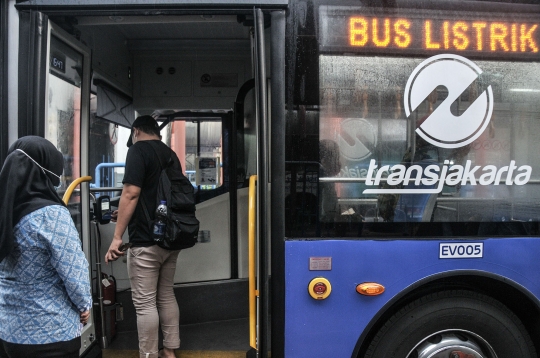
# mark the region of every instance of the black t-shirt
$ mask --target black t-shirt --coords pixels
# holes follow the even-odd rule
[[[125,174],[123,180],[123,184],[131,184],[141,188],[141,193],[135,210],[128,225],[129,241],[135,247],[154,245],[152,230],[145,216],[142,204],[143,199],[146,205],[150,218],[154,219],[157,206],[156,200],[158,183],[161,172],[160,157],[161,162],[165,164],[172,153],[171,149],[165,144],[159,140],[143,141],[135,142],[129,149],[126,158]],[[152,146],[149,142],[158,143],[154,147],[156,151],[153,150]],[[156,152],[161,156],[157,157]]]

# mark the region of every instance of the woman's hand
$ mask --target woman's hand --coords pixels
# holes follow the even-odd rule
[[[90,316],[90,312],[88,309],[87,311],[81,312],[80,313],[80,322],[84,325],[86,325]]]

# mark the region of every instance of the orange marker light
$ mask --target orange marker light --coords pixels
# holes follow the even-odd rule
[[[363,295],[370,296],[376,296],[381,294],[385,291],[385,287],[382,285],[378,283],[370,282],[365,282],[367,283],[362,283],[356,286],[356,291],[361,294]]]

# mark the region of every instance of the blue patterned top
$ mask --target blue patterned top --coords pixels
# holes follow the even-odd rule
[[[81,248],[79,236],[68,210],[59,204],[42,208],[24,216],[14,228],[15,246],[11,254],[0,263],[0,338],[8,342],[22,344],[43,344],[71,340],[81,335],[82,326],[79,313],[91,309],[92,302],[89,278],[88,263]]]

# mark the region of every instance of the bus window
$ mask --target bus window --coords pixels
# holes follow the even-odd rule
[[[185,121],[185,128],[186,134],[185,141],[186,153],[185,172],[190,182],[200,190],[211,190],[219,188],[222,184],[223,173],[219,164],[222,157],[222,127],[221,122],[206,122],[202,121],[194,122]]]
[[[321,102],[320,141],[331,141],[339,147],[340,173],[323,178],[324,185],[333,186],[337,196],[336,209],[338,222],[481,222],[538,222],[540,212],[537,204],[540,191],[536,184],[538,180],[531,169],[540,165],[538,157],[538,140],[540,107],[533,94],[540,86],[536,75],[540,73],[540,66],[536,63],[484,61],[473,61],[483,72],[448,107],[454,116],[464,116],[482,93],[490,92],[493,109],[490,121],[484,131],[468,144],[454,148],[442,147],[429,142],[420,136],[418,129],[447,99],[450,91],[441,85],[433,90],[407,118],[402,101],[404,91],[410,75],[424,59],[419,58],[320,56],[320,87]],[[440,172],[438,179],[428,180],[425,176]],[[357,178],[354,182],[348,183],[347,178]],[[437,204],[428,205],[430,200]],[[330,177],[342,179],[333,181]]]
[[[294,236],[419,236],[493,235],[494,227],[509,227],[503,231],[526,236],[537,232],[540,219],[538,168],[538,136],[540,109],[538,100],[540,65],[537,61],[536,19],[524,14],[515,15],[510,22],[487,23],[485,37],[478,26],[482,13],[467,13],[467,23],[427,9],[418,14],[404,10],[401,17],[387,16],[379,19],[376,12],[320,5],[317,69],[299,68],[299,95],[296,106],[289,111],[286,189],[289,195],[286,205],[291,211],[288,234]],[[307,76],[318,78],[318,100],[307,95],[314,89],[305,87],[302,79]],[[308,170],[298,167],[315,162],[316,185],[297,185],[308,181]],[[318,208],[308,205],[305,209],[297,200],[309,202],[314,188]],[[477,28],[465,40],[461,35],[462,26]],[[508,29],[509,36],[503,38],[498,27]],[[329,162],[340,167],[338,171],[328,169]],[[375,28],[377,24],[386,29],[384,33]],[[318,153],[311,153],[309,149],[319,148]]]
[[[83,55],[53,35],[51,35],[51,49],[48,82],[48,90],[49,94],[47,112],[47,117],[45,123],[45,138],[51,141],[64,156],[64,171],[62,175],[61,186],[58,192],[63,193],[73,181],[81,176],[80,150],[81,130],[81,90]],[[76,195],[72,195],[69,202],[70,211],[78,229],[81,230],[80,204],[80,196],[77,191]]]
[[[112,123],[97,116],[97,102],[100,97],[96,94],[91,94],[90,105],[90,137],[89,166],[91,175],[93,179],[91,187],[121,187],[123,178],[125,157],[127,153],[126,143],[131,130],[113,123]]]
[[[62,184],[62,189],[66,189],[72,181],[80,176],[79,150],[79,143],[80,137],[79,133],[80,125],[81,78],[76,68],[82,68],[82,56],[73,49],[65,44],[54,36],[51,36],[51,58],[50,75],[48,79],[49,87],[49,97],[45,133],[45,137],[53,143],[64,155],[64,170]]]

